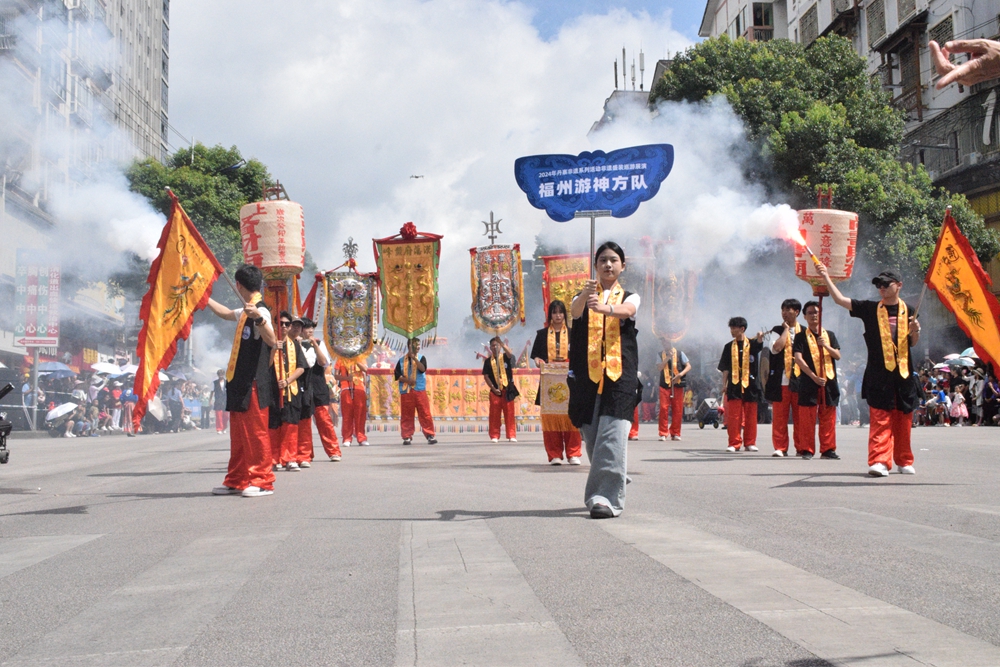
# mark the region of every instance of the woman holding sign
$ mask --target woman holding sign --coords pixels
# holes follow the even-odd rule
[[[570,336],[569,371],[568,383],[570,390],[569,414],[573,425],[580,429],[591,465],[585,492],[585,501],[593,519],[617,517],[623,511],[626,487],[627,439],[634,410],[639,401],[638,360],[635,319],[640,302],[639,296],[625,291],[617,279],[625,268],[625,253],[619,245],[609,241],[599,246],[595,254],[596,279],[588,280],[582,292],[574,298],[571,308],[573,323]]]

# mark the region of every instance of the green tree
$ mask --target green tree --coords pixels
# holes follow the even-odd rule
[[[749,171],[774,192],[790,193],[796,207],[812,205],[816,186],[833,186],[836,208],[857,211],[860,217],[859,253],[874,265],[893,265],[913,275],[923,272],[929,263],[946,206],[952,205],[954,217],[984,262],[1000,253],[1000,239],[970,207],[965,197],[934,187],[923,165],[902,164],[897,160],[904,129],[904,114],[891,106],[888,94],[867,75],[866,64],[847,39],[833,36],[816,40],[807,48],[787,40],[752,42],[724,37],[707,40],[677,56],[663,77],[653,86],[652,99],[697,102],[722,94],[744,122],[749,137],[758,150],[760,163]]]

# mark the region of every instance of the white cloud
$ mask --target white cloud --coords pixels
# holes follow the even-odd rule
[[[171,124],[207,143],[235,144],[246,154],[262,159],[306,210],[308,247],[322,268],[341,263],[341,245],[350,235],[361,245],[361,269],[374,269],[368,238],[392,235],[409,219],[421,230],[445,234],[441,261],[442,333],[453,332],[469,310],[468,248],[485,243],[480,222],[492,211],[503,220],[501,242],[520,243],[527,257],[542,228],[575,233],[574,223],[559,225],[528,204],[513,179],[513,161],[523,155],[619,147],[591,145],[586,135],[612,88],[612,63],[624,45],[647,47],[647,88],[657,58],[687,47],[689,40],[671,28],[669,16],[636,16],[623,11],[575,19],[548,42],[537,36],[528,10],[521,4],[472,0],[355,0],[282,3],[280,10],[261,0],[232,0],[209,3],[174,3],[171,9]]]

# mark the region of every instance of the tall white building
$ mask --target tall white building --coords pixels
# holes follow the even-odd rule
[[[940,91],[935,88],[937,78],[927,43],[932,39],[942,44],[953,39],[1000,38],[1000,0],[957,1],[953,0],[777,0],[768,4],[743,0],[708,0],[699,35],[707,38],[724,34],[749,39],[787,38],[807,46],[820,36],[839,34],[851,40],[857,52],[867,59],[869,72],[893,96],[893,103],[906,112],[906,132],[899,160],[925,165],[935,184],[965,195],[990,226],[1000,230],[1000,132],[997,127],[997,91],[1000,79],[968,87],[952,85]],[[1000,261],[994,259],[987,264],[996,289],[1000,289]],[[773,18],[773,33],[758,28],[758,21],[768,16]],[[955,62],[964,61],[965,56],[957,56]]]
[[[48,203],[53,186],[85,183],[103,163],[124,163],[136,157],[167,157],[169,0],[0,0],[0,235],[0,306],[12,301],[17,248],[45,249],[51,236],[59,233],[59,222],[50,215]],[[25,348],[13,347],[13,314],[0,307],[0,361],[17,363]],[[77,306],[97,321],[115,327],[120,319],[112,307],[101,307],[101,299],[90,298]],[[70,336],[65,342],[74,358],[97,358],[96,342],[84,348]],[[61,342],[59,351],[50,350],[51,356],[66,356]],[[114,350],[101,349],[100,358],[111,356]]]

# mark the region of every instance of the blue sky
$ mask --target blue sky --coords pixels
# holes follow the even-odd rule
[[[659,16],[669,9],[672,13],[672,27],[692,40],[698,40],[697,33],[705,7],[705,0],[521,0],[522,3],[536,10],[533,23],[544,39],[549,39],[556,34],[563,23],[579,15],[586,14],[602,14],[614,8],[622,8],[635,13],[645,11],[652,16]]]

